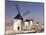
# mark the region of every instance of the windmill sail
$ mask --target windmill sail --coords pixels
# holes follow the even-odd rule
[[[18,14],[20,14],[20,10],[18,9],[18,5],[16,5],[16,7]]]

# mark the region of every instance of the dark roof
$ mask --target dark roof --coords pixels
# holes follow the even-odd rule
[[[19,14],[18,13],[16,17],[13,18],[15,19],[19,19],[23,20],[22,16]]]
[[[30,19],[26,19],[25,22],[34,21],[33,19],[28,20]]]
[[[31,20],[26,19],[25,22],[29,22]]]

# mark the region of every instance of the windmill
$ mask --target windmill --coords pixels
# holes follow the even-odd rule
[[[14,21],[13,27],[14,31],[18,33],[21,32],[21,28],[23,28],[21,26],[23,18],[22,17],[20,13],[20,9],[19,11],[18,6],[17,4],[16,7],[18,14],[17,14],[15,18],[14,16],[14,20],[13,23]]]
[[[21,15],[18,5],[16,5],[16,7],[18,14],[17,14],[15,18],[14,16],[14,20],[13,23],[14,21],[13,28],[16,33],[17,32],[21,32],[23,23],[22,24],[23,18],[21,17],[25,15],[29,12],[27,11],[28,12],[24,13],[25,14],[21,16]]]

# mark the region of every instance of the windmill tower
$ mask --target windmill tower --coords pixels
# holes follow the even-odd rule
[[[25,27],[27,27],[29,24],[29,20],[27,18],[24,22]]]
[[[29,19],[30,21],[29,22],[31,27],[34,23],[34,16],[32,16],[32,11],[31,13],[32,19],[30,16]]]
[[[35,20],[31,19],[30,20],[30,25],[32,26],[33,25],[33,21]]]
[[[16,7],[18,14],[17,14],[15,18],[14,16],[13,24],[14,22],[13,26],[13,30],[16,32],[21,32],[21,30],[22,26],[21,28],[23,18],[22,17],[18,8],[18,5],[16,5]]]
[[[24,24],[24,25],[26,28],[29,24],[29,19],[27,18],[26,17],[26,15],[30,13],[29,9],[26,13],[24,13],[23,17],[24,15],[26,19],[25,19]]]

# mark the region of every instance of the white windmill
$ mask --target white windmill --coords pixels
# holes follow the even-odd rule
[[[16,10],[17,8],[18,13],[16,17],[14,17],[13,24],[14,22],[13,26],[13,30],[16,32],[21,32],[21,28],[23,28],[21,26],[23,18],[22,17],[18,8],[18,5],[16,5]]]

